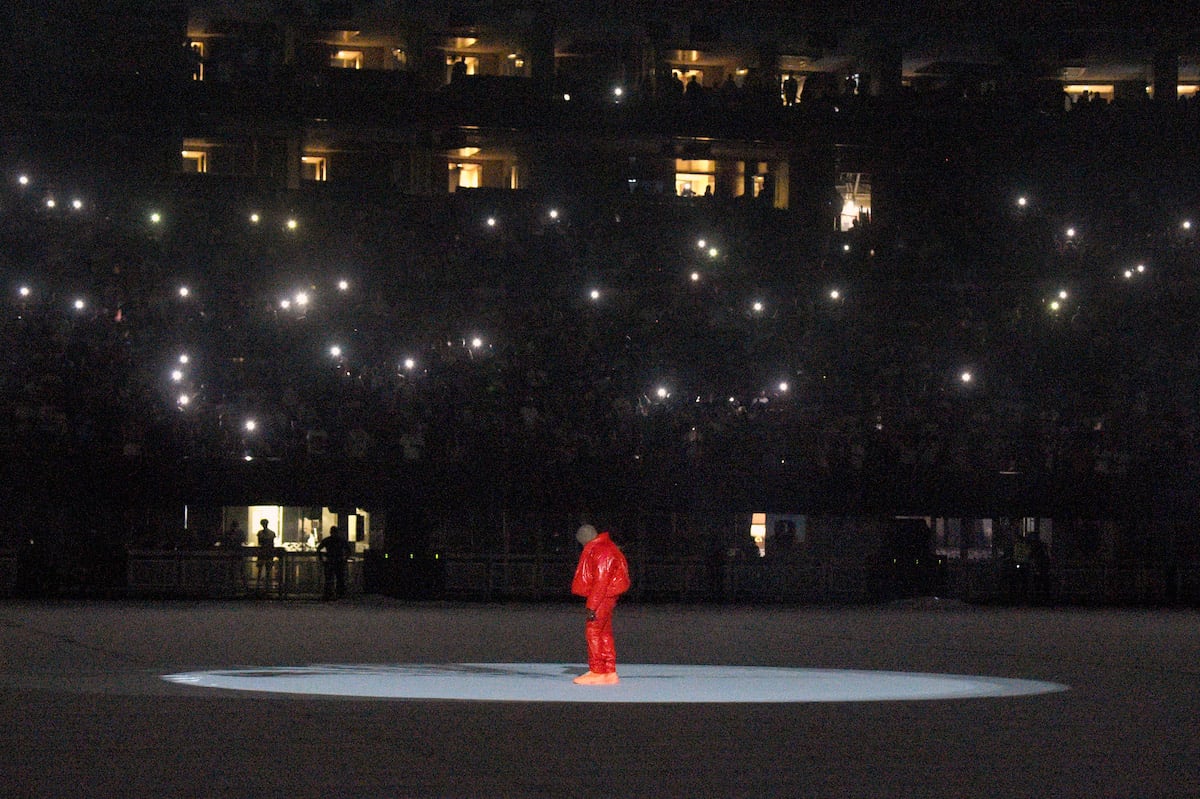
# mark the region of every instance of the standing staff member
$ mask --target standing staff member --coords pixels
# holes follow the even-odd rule
[[[261,528],[257,533],[258,552],[256,558],[256,588],[262,589],[265,575],[266,588],[269,590],[274,571],[275,549],[274,543],[276,538],[276,533],[269,528],[269,519],[262,519],[260,523]]]
[[[346,593],[347,573],[347,561],[353,548],[337,525],[330,527],[329,536],[323,539],[316,547],[317,556],[323,567],[324,575],[324,586],[323,599],[330,600],[343,597]]]
[[[573,680],[576,684],[601,685],[617,683],[615,644],[612,629],[612,617],[618,597],[630,587],[627,563],[621,551],[611,539],[608,532],[598,532],[591,524],[585,524],[577,530],[576,539],[584,546],[572,583],[572,593],[586,598],[587,615],[586,632],[589,671]]]

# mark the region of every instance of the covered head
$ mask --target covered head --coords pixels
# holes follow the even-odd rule
[[[583,524],[578,529],[576,533],[576,539],[581,545],[585,545],[598,536],[596,528],[590,524]]]

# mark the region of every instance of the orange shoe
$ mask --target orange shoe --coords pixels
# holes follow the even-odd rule
[[[583,685],[606,685],[617,684],[619,681],[618,675],[614,672],[608,673],[598,673],[590,671],[573,679],[573,683]]]

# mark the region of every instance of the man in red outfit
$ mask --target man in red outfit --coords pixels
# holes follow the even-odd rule
[[[586,598],[587,621],[585,629],[588,651],[589,671],[573,680],[576,684],[596,685],[617,684],[615,644],[612,629],[612,618],[618,596],[626,591],[630,585],[627,563],[621,551],[611,539],[608,532],[598,532],[590,523],[579,527],[576,538],[584,546],[572,583],[572,593]]]

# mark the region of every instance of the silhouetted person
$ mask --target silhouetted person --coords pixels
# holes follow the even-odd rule
[[[729,74],[719,88],[719,93],[723,103],[727,106],[735,104],[738,98],[740,91],[733,75]]]
[[[272,577],[275,549],[274,545],[276,534],[269,527],[269,522],[266,518],[260,521],[261,527],[257,534],[258,549],[256,567],[256,585],[261,587],[265,575],[268,588]]]
[[[237,521],[233,520],[225,533],[221,546],[226,547],[234,551],[245,544],[245,534],[240,527]]]
[[[242,549],[246,542],[246,534],[240,527],[237,521],[233,520],[228,528],[224,533],[220,542],[222,551],[229,554],[228,566],[229,570],[228,576],[231,589],[239,585],[242,589],[246,589],[247,576],[245,570],[245,562]]]
[[[789,74],[783,83],[784,106],[795,106],[797,99],[799,86],[795,77]]]
[[[351,544],[337,526],[330,526],[329,536],[320,541],[316,548],[317,555],[323,567],[324,579],[324,588],[323,599],[328,600],[344,596],[346,591],[347,573],[347,564],[351,551]]]
[[[677,100],[683,97],[685,90],[684,84],[680,77],[677,73],[672,72],[670,79],[667,84],[668,96],[672,99]]]

